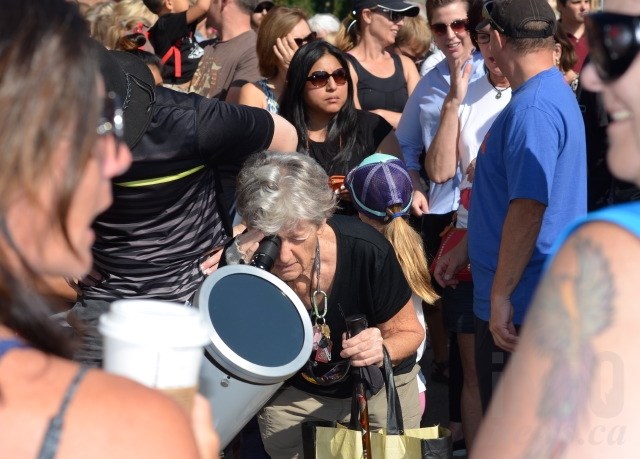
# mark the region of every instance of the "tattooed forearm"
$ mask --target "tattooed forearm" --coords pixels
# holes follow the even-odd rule
[[[564,250],[572,259],[570,264],[560,267],[556,265],[546,274],[527,317],[527,325],[533,333],[535,345],[551,362],[537,410],[540,424],[528,448],[527,458],[560,458],[567,445],[575,436],[580,416],[586,408],[591,387],[591,380],[598,363],[592,340],[612,324],[615,293],[609,262],[600,247],[590,238],[576,237]]]

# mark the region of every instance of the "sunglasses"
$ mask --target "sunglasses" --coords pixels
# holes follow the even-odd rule
[[[585,16],[586,31],[590,48],[590,55],[598,74],[602,81],[606,82],[615,80],[623,75],[629,68],[640,50],[640,17],[613,13],[600,12]]]
[[[274,4],[270,2],[262,2],[257,5],[254,10],[254,13],[261,13],[270,11],[274,6]]]
[[[456,34],[458,34],[469,30],[469,24],[467,19],[459,19],[449,23],[451,24],[439,23],[431,24],[431,29],[434,34],[439,36],[443,36],[447,34],[447,29],[450,28]]]
[[[315,41],[317,37],[317,33],[315,32],[311,32],[310,34],[303,38],[294,38],[294,41],[298,47],[302,47],[302,46],[311,42]]]
[[[394,11],[380,7],[372,8],[371,11],[383,15],[390,21],[394,23],[400,22],[404,19],[405,15],[403,12]]]
[[[488,22],[491,27],[499,32],[499,33],[504,34],[504,28],[495,22],[491,15],[493,7],[493,1],[489,1],[484,3],[482,9],[482,17]]]
[[[308,81],[315,87],[319,88],[324,87],[328,84],[329,78],[333,78],[336,85],[341,86],[347,83],[347,74],[345,68],[338,68],[330,74],[325,71],[318,71],[314,72],[305,79]]]
[[[105,95],[103,106],[103,111],[97,126],[96,131],[99,136],[113,135],[118,142],[124,141],[124,127],[123,108],[119,97],[114,92],[110,92]]]

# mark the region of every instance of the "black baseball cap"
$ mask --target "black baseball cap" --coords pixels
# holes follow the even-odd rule
[[[485,20],[479,24],[476,30],[483,28],[488,24],[501,33],[512,38],[544,38],[552,36],[555,32],[556,28],[556,17],[554,12],[547,0],[496,0],[486,2],[483,8],[483,16]],[[532,22],[546,23],[546,26],[539,28],[527,27]]]
[[[416,5],[400,0],[352,0],[352,9],[355,14],[366,8],[384,8],[391,11],[403,13],[405,16],[414,17],[418,15],[421,9]]]

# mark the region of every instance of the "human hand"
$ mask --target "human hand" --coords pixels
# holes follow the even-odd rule
[[[506,351],[510,352],[514,351],[519,339],[512,320],[513,314],[513,307],[509,298],[492,298],[491,303],[491,312],[489,324],[489,328],[494,340],[495,344]]]
[[[459,282],[454,275],[459,271],[469,264],[467,240],[465,235],[455,247],[441,257],[438,261],[434,269],[434,276],[437,282],[443,287],[450,287],[455,288]]]
[[[276,38],[276,43],[273,47],[274,52],[284,70],[288,70],[291,60],[296,51],[297,51],[298,47],[294,40],[293,36],[291,34],[287,34],[285,37],[281,38],[280,37]]]
[[[448,61],[450,72],[450,89],[447,97],[455,101],[460,105],[466,96],[469,81],[472,69],[471,61],[469,59],[458,58]]]
[[[362,331],[356,335],[347,339],[346,333],[343,333],[342,340],[342,345],[343,349],[339,355],[343,358],[351,360],[351,365],[357,367],[362,367],[370,365],[374,365],[381,366],[383,362],[383,340],[380,330],[376,327],[371,327]]]
[[[414,189],[413,193],[413,197],[411,205],[411,213],[416,216],[421,216],[429,213],[429,208],[428,201],[424,193],[420,190]]]
[[[192,428],[201,459],[210,459],[219,458],[220,448],[219,438],[214,428],[212,421],[212,414],[210,405],[208,400],[200,394],[196,393],[193,401],[193,405],[191,413],[191,418]]]

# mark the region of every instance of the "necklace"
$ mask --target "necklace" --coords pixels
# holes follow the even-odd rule
[[[491,80],[490,77],[489,73],[487,73],[487,78],[490,84],[496,92],[495,99],[499,99],[502,97],[502,93],[511,87],[510,86],[509,84],[507,87],[500,89],[495,86]]]
[[[327,293],[320,289],[320,273],[321,269],[320,254],[319,240],[318,239],[316,246],[314,264],[314,269],[316,276],[316,288],[311,294],[311,301],[313,308],[312,314],[318,319],[323,320],[326,315],[327,311]],[[324,304],[321,313],[318,307],[319,306],[318,297],[322,297],[320,301]]]
[[[314,269],[316,273],[316,289],[312,292],[311,301],[313,309],[312,314],[314,317],[313,335],[312,340],[314,353],[314,361],[320,363],[327,363],[331,361],[332,341],[330,337],[331,331],[325,319],[328,310],[327,306],[328,304],[326,292],[320,289],[320,253],[319,240],[318,238],[315,252]],[[320,313],[318,306],[318,296],[324,304]]]

